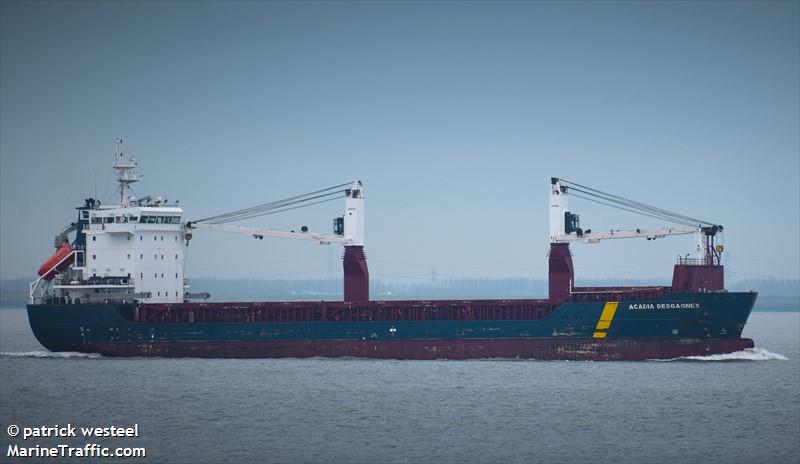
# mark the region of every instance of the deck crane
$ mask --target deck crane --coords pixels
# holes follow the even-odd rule
[[[697,234],[696,258],[683,257],[678,259],[673,276],[673,290],[680,291],[717,290],[723,288],[723,275],[721,263],[721,255],[724,249],[721,243],[715,244],[715,239],[723,230],[723,226],[602,191],[560,178],[552,177],[549,197],[550,251],[550,298],[563,301],[572,292],[574,275],[569,244],[573,242],[594,243],[609,239],[642,238],[653,240],[668,236]],[[603,205],[678,224],[677,226],[657,228],[640,228],[625,230],[613,229],[605,231],[594,231],[581,229],[579,215],[572,213],[569,207],[570,195]]]
[[[232,233],[249,236],[258,239],[271,237],[311,241],[323,245],[338,243],[344,246],[343,266],[344,270],[344,298],[345,302],[360,303],[367,302],[369,298],[369,278],[366,258],[363,251],[364,241],[364,190],[361,180],[351,182],[277,201],[198,220],[187,222],[186,227],[187,231],[185,237],[187,241],[192,238],[191,229],[200,229]],[[268,228],[249,227],[225,224],[230,222],[277,213],[330,201],[340,197],[343,192],[345,199],[345,208],[343,216],[333,219],[333,234],[310,232],[306,226],[301,227],[300,231],[287,231]]]
[[[567,243],[574,242],[597,243],[603,240],[630,238],[644,238],[651,240],[673,235],[698,234],[697,259],[719,261],[723,249],[722,245],[714,246],[714,237],[723,230],[723,226],[651,206],[558,178],[551,178],[550,207],[550,238],[552,243]],[[580,229],[579,215],[569,212],[569,199],[570,195],[639,214],[684,225],[683,227],[676,226],[659,228],[640,228],[625,230],[614,229],[600,232]]]

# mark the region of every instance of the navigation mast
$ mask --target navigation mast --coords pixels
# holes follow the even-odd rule
[[[116,145],[115,161],[113,166],[118,172],[118,181],[120,185],[120,205],[127,206],[130,204],[129,195],[129,184],[140,181],[143,177],[133,170],[139,165],[132,155],[126,157],[122,151],[122,146],[123,140],[120,138],[115,139]]]

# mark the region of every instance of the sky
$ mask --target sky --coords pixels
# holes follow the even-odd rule
[[[358,179],[364,182],[366,198],[366,252],[372,278],[414,281],[461,277],[547,277],[549,178],[555,176],[724,225],[726,279],[800,277],[800,2],[119,2],[4,2],[0,3],[0,278],[31,277],[53,249],[53,236],[76,217],[74,208],[90,196],[112,202],[114,138],[123,137],[125,151],[136,155],[144,180],[132,187],[137,196],[152,194],[180,201],[188,219],[197,219]],[[341,275],[341,248],[277,239],[256,240],[216,232],[197,231],[189,249],[186,273],[190,277],[313,278]],[[682,236],[654,241],[624,240],[572,245],[577,279],[670,278],[675,258],[693,250],[694,237]],[[247,221],[245,225],[330,232],[332,218],[342,214],[343,202]],[[574,199],[571,205],[584,227],[596,230],[670,225]]]

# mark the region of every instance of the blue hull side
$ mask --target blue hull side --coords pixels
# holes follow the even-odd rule
[[[282,357],[325,356],[355,356],[427,359],[435,358],[524,357],[551,359],[647,359],[727,352],[753,346],[751,341],[740,337],[758,294],[720,292],[669,296],[656,301],[563,303],[546,318],[531,320],[451,320],[346,322],[342,321],[257,323],[153,323],[133,322],[122,315],[132,313],[134,305],[106,304],[61,305],[57,304],[28,305],[31,328],[39,342],[52,351],[85,351],[121,356]]]

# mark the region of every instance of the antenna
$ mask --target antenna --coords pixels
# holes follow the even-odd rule
[[[129,206],[129,184],[139,181],[143,178],[134,171],[138,164],[132,155],[126,158],[122,151],[122,139],[118,137],[115,141],[117,146],[117,153],[115,153],[115,161],[113,168],[117,170],[119,175],[118,180],[120,187],[120,204],[123,206]]]

